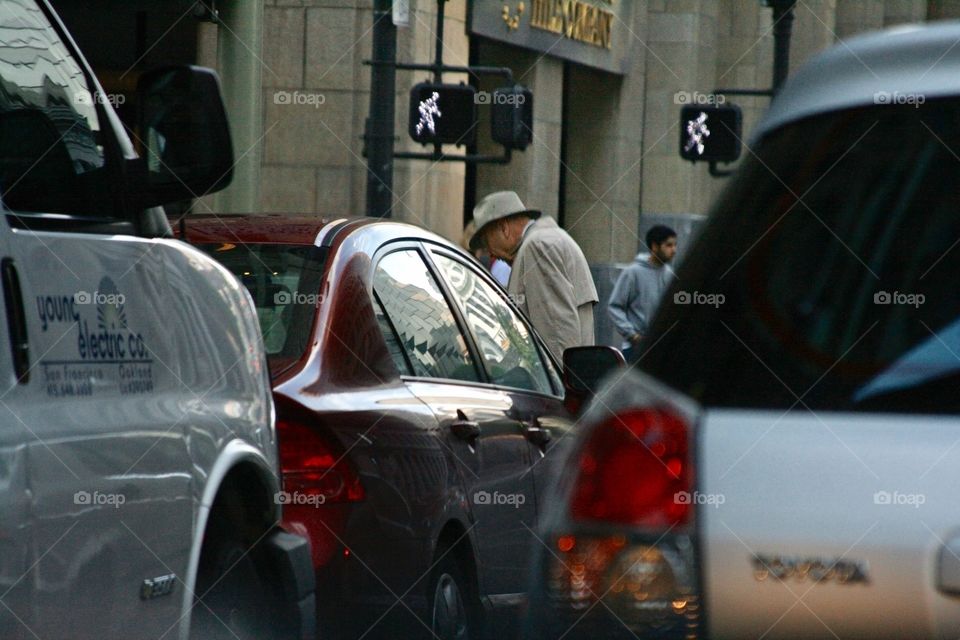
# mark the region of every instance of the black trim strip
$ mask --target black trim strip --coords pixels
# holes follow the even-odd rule
[[[0,279],[2,277],[3,291],[14,370],[18,384],[26,384],[29,380],[29,344],[26,320],[18,274],[11,258],[4,258],[0,264]]]
[[[326,248],[332,247],[333,242],[336,236],[347,226],[358,221],[355,219],[347,219],[335,225],[327,230],[320,246]]]

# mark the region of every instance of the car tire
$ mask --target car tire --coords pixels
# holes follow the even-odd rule
[[[480,631],[481,619],[479,605],[467,579],[456,559],[448,556],[439,563],[433,572],[430,589],[430,625],[434,636],[440,640],[478,640],[482,637]]]
[[[296,637],[289,628],[289,624],[277,615],[282,609],[277,577],[271,572],[260,548],[230,536],[225,536],[211,540],[211,546],[202,552],[195,593],[190,636],[191,640],[288,640]]]

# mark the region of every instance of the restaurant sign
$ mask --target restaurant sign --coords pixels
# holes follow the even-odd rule
[[[628,65],[627,55],[630,48],[633,3],[629,0],[470,0],[469,30],[471,34],[481,36],[615,73],[625,73]]]

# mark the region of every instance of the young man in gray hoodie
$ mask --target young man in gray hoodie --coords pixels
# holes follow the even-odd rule
[[[677,233],[665,225],[656,225],[648,231],[645,241],[650,253],[639,252],[632,264],[621,272],[609,300],[608,313],[615,326],[625,339],[622,349],[628,362],[635,362],[640,356],[640,344],[646,336],[651,322],[662,297],[671,283],[675,275],[669,264],[674,258],[677,248]]]

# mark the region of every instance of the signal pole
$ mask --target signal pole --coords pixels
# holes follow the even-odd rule
[[[393,168],[395,125],[396,46],[397,33],[392,18],[392,0],[374,0],[373,48],[371,66],[371,87],[369,113],[365,130],[364,143],[367,159],[367,216],[386,218],[391,217],[393,193]]]
[[[774,57],[772,86],[774,94],[778,92],[787,77],[789,70],[790,46],[796,0],[767,0],[767,5],[773,8]]]

